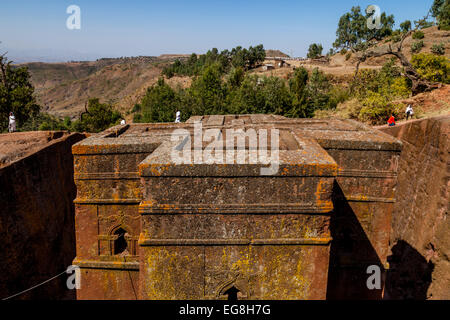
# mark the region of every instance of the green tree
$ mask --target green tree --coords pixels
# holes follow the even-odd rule
[[[410,20],[408,20],[404,21],[404,22],[400,24],[400,30],[404,33],[405,33],[411,30],[412,24]]]
[[[180,105],[179,102],[179,98],[176,92],[160,78],[156,84],[148,89],[140,104],[142,111],[142,116],[134,119],[137,122],[143,122],[147,123],[156,122],[170,122],[174,121],[176,112]]]
[[[331,86],[326,75],[321,71],[317,68],[314,68],[309,79],[307,86],[309,104],[313,110],[329,108],[329,97],[330,99],[329,93]]]
[[[98,98],[91,98],[88,102],[87,112],[82,115],[81,121],[76,121],[73,125],[76,131],[101,132],[110,127],[117,124],[122,117],[118,111],[115,111],[111,105],[104,103],[100,103]]]
[[[190,76],[199,75],[203,72],[205,68],[215,64],[221,74],[229,72],[231,67],[239,67],[245,70],[248,70],[256,67],[264,61],[266,54],[263,45],[259,45],[254,47],[250,46],[248,50],[239,46],[230,50],[225,50],[219,53],[217,48],[213,48],[203,55],[198,56],[193,53],[188,60],[182,61],[177,59],[174,63],[164,68],[162,74],[170,78],[177,74]]]
[[[445,1],[441,8],[440,13],[437,18],[438,20],[438,24],[440,29],[445,30],[450,30],[450,0],[445,0]]]
[[[251,76],[247,75],[244,78],[240,86],[231,91],[227,98],[227,112],[233,114],[246,114],[259,113],[257,112],[263,113],[265,103],[265,99],[263,89],[262,91],[263,85],[262,80],[255,75]]]
[[[0,55],[0,132],[6,131],[8,127],[8,122],[9,112],[13,112],[16,118],[19,128],[31,118],[39,113],[40,107],[36,102],[34,96],[34,88],[30,80],[30,76],[27,67],[15,67],[11,65],[11,61],[8,61],[4,55]]]
[[[285,81],[277,77],[264,77],[260,78],[255,75],[247,75],[239,88],[233,92],[230,92],[227,98],[228,109],[226,110],[230,113],[239,114],[266,113],[273,114],[287,115],[292,108],[292,99],[293,97],[286,85]]]
[[[434,18],[438,18],[440,16],[443,6],[445,2],[445,0],[434,0],[434,1],[430,10],[431,14]]]
[[[320,57],[322,55],[323,47],[321,44],[314,43],[309,46],[309,47],[307,55],[308,58],[312,58],[312,59]]]
[[[202,74],[194,80],[189,90],[189,94],[192,99],[190,100],[193,114],[199,115],[214,114],[225,114],[225,106],[224,102],[226,91],[223,85],[220,72],[219,71],[219,66],[215,64],[205,68]]]
[[[337,49],[351,49],[359,43],[363,37],[363,33],[364,25],[366,21],[361,13],[361,10],[359,6],[355,7],[352,7],[351,11],[346,13],[340,17],[338,24],[338,28],[336,32],[337,37],[333,45]]]
[[[262,83],[264,98],[265,98],[264,107],[261,109],[262,113],[270,113],[282,115],[286,115],[292,108],[292,96],[289,91],[284,80],[277,77],[268,77],[263,79]]]
[[[288,111],[287,116],[294,117],[305,118],[313,116],[313,111],[308,104],[308,94],[307,87],[309,76],[308,72],[305,68],[301,67],[294,71],[293,77],[289,81],[289,85],[290,91],[293,96],[292,106],[291,110]]]
[[[255,67],[259,64],[263,62],[266,56],[266,53],[262,44],[259,45],[255,47],[250,46],[250,47],[248,51],[248,68],[251,69]]]
[[[430,10],[431,14],[434,18],[436,18],[439,28],[439,29],[446,30],[450,30],[450,1],[448,0],[435,0]]]
[[[371,30],[367,28],[367,23],[365,26],[365,39],[363,40],[368,40],[375,39],[379,41],[391,35],[392,35],[395,22],[394,16],[392,15],[387,15],[384,11],[380,16],[380,24],[381,24],[380,28],[376,28],[372,30]],[[366,19],[368,18],[366,15]]]
[[[245,77],[245,73],[243,69],[240,67],[236,67],[238,68],[233,68],[230,73],[228,79],[228,83],[231,88],[239,88]]]
[[[392,34],[395,22],[393,14],[388,16],[385,12],[381,13],[380,18],[381,27],[370,30],[367,26],[368,15],[363,15],[359,6],[351,8],[350,12],[346,13],[340,17],[338,24],[338,28],[336,32],[336,40],[332,45],[337,49],[352,49],[352,51],[357,50],[365,49],[368,41],[373,39],[380,40]]]

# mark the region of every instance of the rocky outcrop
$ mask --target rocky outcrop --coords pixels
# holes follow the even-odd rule
[[[392,253],[388,260],[390,264],[390,269],[387,276],[385,298],[390,299],[450,299],[450,221],[448,215],[449,203],[450,165],[449,159],[450,143],[450,115],[409,122],[399,126],[379,129],[403,141],[404,147],[400,160],[397,189],[397,198],[392,219],[391,248]]]
[[[77,194],[73,178],[73,157],[71,151],[71,146],[85,137],[81,134],[51,133],[39,133],[0,135],[0,149],[4,160],[0,168],[0,241],[2,249],[0,251],[0,298],[3,299],[36,285],[64,271],[71,264],[75,254],[74,209],[73,200]],[[15,297],[13,299],[66,299],[75,298],[75,293],[66,289],[66,274],[63,275],[43,285]],[[28,145],[28,148],[21,147]]]

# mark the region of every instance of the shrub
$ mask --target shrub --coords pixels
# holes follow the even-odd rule
[[[414,53],[419,53],[422,49],[424,47],[424,43],[422,39],[421,41],[419,41],[412,43],[411,48],[411,52]]]
[[[338,86],[333,86],[328,93],[329,95],[328,109],[332,109],[336,108],[339,104],[344,102],[349,99],[350,95],[349,91],[347,88]]]
[[[346,61],[347,61],[351,58],[352,54],[351,52],[348,52],[345,57]]]
[[[426,21],[422,23],[420,27],[420,29],[426,29],[431,27],[435,25],[434,22],[430,21]]]
[[[407,78],[403,77],[399,77],[394,79],[393,78],[391,85],[387,88],[389,88],[388,93],[392,98],[405,98],[409,96],[411,92],[411,89]]]
[[[50,124],[45,121],[44,122],[40,124],[39,129],[39,131],[46,131],[51,130],[51,128]]]
[[[46,113],[41,112],[33,116],[23,123],[21,127],[20,126],[20,131],[34,131],[39,130],[43,131],[52,130],[67,130],[72,131],[72,123],[69,117],[67,117],[62,120],[56,117]]]
[[[133,122],[136,123],[140,123],[142,120],[142,115],[138,113],[136,114],[134,114],[133,118]]]
[[[423,32],[419,30],[419,31],[414,32],[412,36],[413,39],[418,40],[422,39],[424,38],[424,34]]]
[[[396,35],[392,36],[392,41],[393,43],[397,43],[401,41],[401,36],[399,35]]]
[[[345,55],[347,53],[347,49],[343,48],[340,52],[341,55]]]
[[[403,110],[405,106],[401,103],[397,104],[390,103],[386,97],[379,93],[372,92],[367,95],[367,98],[362,101],[363,106],[360,111],[358,118],[360,121],[369,122],[373,124],[381,124],[386,123],[387,119],[393,114],[396,118],[403,114]]]
[[[445,53],[445,47],[443,43],[439,43],[441,44],[434,44],[431,49],[432,53],[438,55],[444,55]]]
[[[136,103],[131,111],[133,113],[137,113],[141,111],[142,107],[140,104]]]
[[[420,53],[412,56],[411,62],[413,66],[422,77],[430,81],[445,83],[447,84],[450,83],[450,60],[444,56],[438,56],[431,54]]]
[[[78,131],[100,132],[108,128],[117,124],[122,117],[120,113],[113,108],[112,105],[104,103],[100,103],[98,98],[91,98],[88,102],[87,113],[83,115],[80,123],[77,121],[73,123],[73,127]]]

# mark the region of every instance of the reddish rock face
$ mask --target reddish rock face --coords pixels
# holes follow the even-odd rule
[[[233,294],[242,299],[313,299],[338,298],[381,298],[382,290],[369,290],[366,285],[368,265],[378,265],[384,270],[388,253],[391,215],[401,143],[389,136],[349,120],[316,120],[294,119],[268,115],[194,117],[184,124],[135,124],[116,127],[82,141],[73,147],[77,189],[76,216],[77,256],[74,262],[82,268],[82,289],[77,292],[79,299],[225,299]],[[196,151],[205,154],[210,140],[195,142],[199,134],[205,134],[210,128],[221,143],[215,150],[220,150],[233,138],[226,129],[241,129],[245,132],[279,131],[278,170],[269,176],[260,174],[267,163],[258,158],[253,162],[249,160],[254,149],[250,143],[244,147],[247,153],[243,162],[213,163],[211,154],[201,161],[196,160]],[[189,164],[174,161],[173,152],[181,146],[191,151]],[[173,137],[176,129],[186,134],[182,143]],[[200,121],[203,126],[199,133],[197,126]],[[186,147],[186,140],[193,143]]]
[[[0,134],[0,242],[3,246],[0,250],[0,300],[9,297],[49,279],[66,270],[75,256],[74,210],[73,201],[76,195],[76,189],[73,179],[73,161],[71,146],[84,138],[83,134],[69,134],[62,132],[27,132],[27,133]],[[75,299],[75,291],[67,290],[66,277],[62,276],[34,289],[14,297],[13,299]]]
[[[390,266],[387,279],[385,299],[439,299],[446,300],[450,299],[450,251],[450,221],[448,217],[449,197],[450,115],[413,121],[395,127],[379,129],[401,140],[404,146],[399,165],[397,192],[397,201],[394,205],[393,211],[391,241],[391,253],[388,259]]]

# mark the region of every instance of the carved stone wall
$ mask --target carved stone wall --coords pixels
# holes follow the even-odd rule
[[[181,124],[138,124],[118,126],[83,141],[73,147],[75,162],[75,179],[77,186],[76,215],[77,257],[74,262],[82,267],[82,288],[78,293],[79,299],[221,299],[232,296],[242,299],[286,299],[381,298],[382,290],[369,291],[366,286],[367,266],[376,264],[385,270],[388,253],[392,207],[395,202],[395,190],[398,159],[402,145],[398,140],[350,120],[319,120],[291,119],[269,115],[196,116]],[[264,163],[240,164],[174,163],[170,153],[181,144],[172,140],[171,133],[180,128],[192,139],[196,134],[196,123],[201,122],[203,129],[215,129],[225,141],[229,138],[226,129],[279,130],[280,168],[274,176],[260,175]],[[207,140],[191,147],[193,151],[206,149]]]

